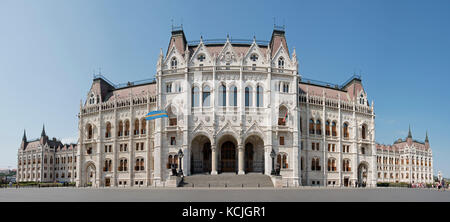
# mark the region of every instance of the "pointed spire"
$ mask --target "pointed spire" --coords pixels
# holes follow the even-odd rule
[[[256,38],[254,34],[253,39],[253,43],[256,43]]]
[[[41,137],[45,137],[46,136],[45,129],[45,125],[43,124],[42,132],[41,133]]]
[[[227,37],[226,41],[229,42],[229,34],[227,32]]]
[[[406,138],[412,138],[411,129],[410,125],[409,124],[409,128],[408,137]]]
[[[203,38],[201,34],[200,39],[200,43],[203,43]]]
[[[428,143],[429,143],[428,132],[426,130],[426,135],[425,142]]]
[[[24,132],[23,136],[22,141],[26,142],[27,140],[26,136],[26,132],[24,128]]]

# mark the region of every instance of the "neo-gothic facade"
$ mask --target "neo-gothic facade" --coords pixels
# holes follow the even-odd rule
[[[171,163],[179,167],[177,152],[181,149],[184,154],[181,164],[185,175],[200,173],[217,174],[227,172],[242,174],[257,172],[270,175],[272,170],[272,150],[276,154],[274,158],[275,166],[279,170],[283,184],[291,186],[311,185],[352,186],[358,183],[373,186],[377,183],[377,172],[374,113],[373,101],[370,105],[359,77],[354,77],[340,86],[303,79],[298,71],[298,62],[295,50],[290,54],[284,30],[274,29],[270,41],[219,40],[203,40],[187,42],[183,30],[173,30],[169,45],[165,55],[161,50],[157,64],[155,80],[115,85],[100,75],[96,76],[84,103],[80,104],[78,157],[76,182],[78,186],[164,186],[171,181]],[[169,118],[146,121],[143,117],[152,110],[167,110]]]
[[[18,164],[16,180],[19,182],[75,182],[77,175],[76,167],[77,157],[76,158],[77,150],[77,144],[64,144],[55,138],[51,139],[46,135],[45,128],[43,127],[40,139],[38,139],[27,141],[25,131],[22,140],[21,145],[18,151]]]
[[[429,143],[428,134],[427,134],[424,142],[413,140],[410,129],[408,135],[405,140],[399,139],[392,145],[387,145],[377,144],[377,171],[378,169],[377,178],[378,182],[402,183],[415,184],[419,183],[426,184],[433,183],[433,162],[432,151]]]

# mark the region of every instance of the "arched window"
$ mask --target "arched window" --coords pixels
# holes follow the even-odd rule
[[[329,158],[328,161],[328,166],[327,164],[328,171],[335,172],[336,170],[336,159],[332,158]]]
[[[206,84],[203,88],[202,96],[203,100],[203,104],[201,104],[205,107],[211,106],[210,105],[210,87],[207,85]]]
[[[332,136],[337,136],[336,126],[336,122],[334,120],[332,123],[331,129],[332,127]]]
[[[130,122],[131,121],[127,120],[125,122],[125,136],[129,136],[130,132]]]
[[[288,112],[287,108],[283,105],[279,107],[278,124],[278,125],[283,126],[285,126],[287,121]]]
[[[123,160],[122,158],[119,162],[119,166],[118,171],[127,171],[127,160],[125,157]]]
[[[134,126],[134,135],[138,135],[139,133],[139,124],[140,126],[139,121],[138,119],[135,119]]]
[[[362,139],[366,139],[366,132],[367,128],[365,124],[363,124],[362,127],[361,131],[361,135]]]
[[[177,60],[174,56],[171,60],[171,69],[177,69]]]
[[[93,137],[93,128],[91,124],[88,124],[87,128],[88,132],[88,139],[92,139]]]
[[[119,138],[121,136],[123,136],[123,122],[121,119],[119,122],[118,133]]]
[[[141,119],[141,134],[144,135],[146,134],[146,120],[145,119]]]
[[[111,124],[112,123],[108,122],[107,121],[106,126],[105,138],[110,138],[111,136]]]
[[[252,106],[252,87],[248,86],[245,89],[245,106],[248,107]]]
[[[315,135],[315,131],[314,127],[315,123],[314,125],[314,120],[312,119],[310,119],[309,124],[309,133],[313,135],[314,133]]]
[[[277,164],[276,169],[287,169],[288,167],[287,158],[287,154],[285,153],[280,153],[278,154],[277,155]]]
[[[222,83],[219,87],[219,106],[226,106],[226,88]]]
[[[318,120],[316,122],[316,133],[317,135],[321,135],[322,131],[321,130],[321,122],[322,121]]]
[[[314,157],[312,158],[311,169],[313,171],[319,171],[321,170],[320,163],[320,159],[318,157]]]
[[[104,166],[103,171],[108,172],[110,172],[112,169],[112,160],[106,159],[104,163]]]
[[[144,159],[142,158],[137,158],[135,164],[136,164],[135,167],[135,171],[140,171],[144,170]]]
[[[327,120],[326,123],[325,128],[326,126],[325,130],[326,132],[326,136],[330,136],[330,121]]]
[[[349,136],[348,123],[344,123],[343,126],[343,134],[344,138],[349,138]]]
[[[230,94],[229,99],[230,106],[237,106],[237,88],[236,86],[232,86],[230,90]]]
[[[197,87],[193,87],[192,90],[192,107],[199,107],[199,88]]]
[[[345,172],[349,172],[351,171],[350,160],[348,159],[344,159],[343,162],[343,171]]]
[[[278,68],[280,69],[284,69],[284,65],[285,61],[284,63],[284,58],[282,57],[281,56],[278,60]],[[281,70],[280,71],[281,73]]]
[[[256,106],[259,107],[263,107],[263,88],[261,86],[257,86],[257,91],[256,89],[257,97]]]

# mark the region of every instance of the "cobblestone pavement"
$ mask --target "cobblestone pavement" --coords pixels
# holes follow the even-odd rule
[[[202,201],[245,201],[267,202],[276,201],[286,202],[319,201],[360,201],[365,202],[390,201],[413,201],[428,202],[433,201],[446,202],[450,202],[450,191],[438,191],[434,189],[381,188],[312,188],[308,187],[302,188],[287,188],[283,189],[265,188],[246,189],[236,188],[129,188],[74,188],[6,188],[0,189],[0,201],[20,201],[42,202],[53,201],[65,201],[74,202],[85,201],[89,202],[96,201],[125,201],[150,202],[154,201],[163,202],[180,202],[191,201],[195,202]]]

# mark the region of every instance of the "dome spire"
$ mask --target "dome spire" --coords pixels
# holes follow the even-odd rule
[[[42,132],[41,133],[41,137],[45,137],[46,136],[45,129],[45,125],[43,124]]]
[[[412,138],[411,129],[410,124],[409,126],[408,137],[406,138]]]

